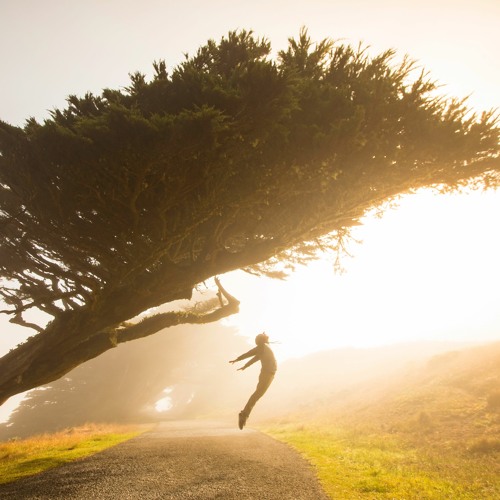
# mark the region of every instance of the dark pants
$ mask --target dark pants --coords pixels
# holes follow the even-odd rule
[[[260,371],[259,380],[255,391],[250,397],[245,407],[241,412],[248,418],[253,408],[256,403],[265,393],[271,384],[276,373]]]

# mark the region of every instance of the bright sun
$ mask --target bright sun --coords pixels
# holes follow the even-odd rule
[[[275,347],[278,357],[283,359],[325,349],[344,346],[364,347],[416,340],[439,340],[474,341],[500,339],[500,259],[500,235],[497,218],[500,213],[500,191],[470,192],[466,194],[440,195],[425,191],[402,199],[398,208],[388,211],[382,218],[368,217],[354,235],[363,244],[351,246],[353,257],[344,260],[345,274],[334,274],[332,262],[324,259],[299,270],[285,282],[252,277],[241,272],[233,273],[224,277],[224,283],[242,302],[241,313],[227,319],[225,323],[234,326],[251,341],[256,333],[264,330],[279,343]]]

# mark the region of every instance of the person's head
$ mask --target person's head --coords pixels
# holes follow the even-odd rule
[[[262,345],[266,343],[269,343],[269,336],[264,332],[262,332],[255,337],[255,341],[256,345]]]

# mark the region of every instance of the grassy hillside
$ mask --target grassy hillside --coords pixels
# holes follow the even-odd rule
[[[315,465],[327,492],[335,499],[377,498],[406,499],[500,499],[500,343],[478,347],[456,350],[428,358],[425,362],[413,363],[388,376],[381,377],[374,372],[372,380],[359,381],[348,389],[328,392],[328,382],[323,380],[322,397],[303,405],[299,410],[263,425],[269,433],[297,448]]]
[[[364,405],[362,400],[353,400],[348,407],[336,409],[339,419],[348,418],[350,422],[395,434],[401,435],[415,444],[422,442],[440,449],[446,448],[464,451],[470,450],[480,452],[500,451],[500,343],[457,351],[453,351],[433,357],[421,368],[410,374],[395,378],[373,403]]]

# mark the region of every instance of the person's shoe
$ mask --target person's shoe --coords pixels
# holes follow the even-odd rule
[[[246,423],[247,418],[245,414],[242,412],[240,412],[238,421],[239,429],[242,430]]]

